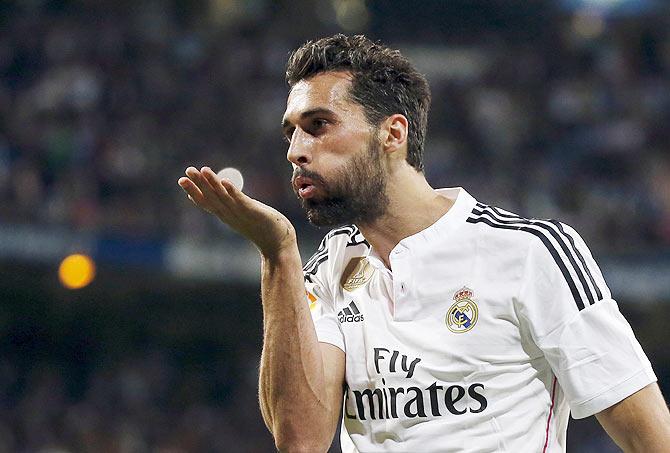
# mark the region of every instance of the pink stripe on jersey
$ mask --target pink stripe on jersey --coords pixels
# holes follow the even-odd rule
[[[548,418],[546,428],[546,433],[545,442],[543,450],[543,453],[546,453],[547,448],[548,444],[549,434],[550,423],[553,411],[554,404],[555,400],[555,393],[557,380],[555,376],[554,377],[552,387],[552,391],[551,404]]]

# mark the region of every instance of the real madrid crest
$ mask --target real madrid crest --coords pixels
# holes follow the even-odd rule
[[[453,298],[454,302],[449,309],[445,318],[445,322],[450,331],[457,333],[463,333],[472,329],[478,320],[478,308],[473,299],[474,291],[464,286],[462,289],[456,292]]]
[[[341,282],[342,287],[347,291],[352,291],[364,285],[372,276],[375,270],[366,257],[357,257],[351,259],[347,265],[342,275]]]

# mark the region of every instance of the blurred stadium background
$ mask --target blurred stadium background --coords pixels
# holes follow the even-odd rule
[[[429,78],[434,93],[426,154],[428,180],[435,186],[462,185],[477,197],[529,216],[561,218],[579,230],[593,250],[617,299],[654,364],[665,394],[670,395],[670,174],[670,3],[664,0],[514,0],[386,1],[334,0],[2,1],[0,6],[0,452],[271,452],[274,445],[261,419],[255,394],[261,330],[257,255],[253,248],[190,204],[175,182],[187,165],[235,166],[245,174],[245,192],[286,212],[299,230],[304,260],[310,256],[324,232],[308,226],[289,187],[290,169],[278,128],[287,92],[282,73],[288,52],[306,40],[337,32],[363,33],[403,50]],[[568,452],[617,452],[593,419],[571,423]],[[85,253],[96,263],[92,283],[78,290],[66,289],[58,278],[59,263],[71,253]]]

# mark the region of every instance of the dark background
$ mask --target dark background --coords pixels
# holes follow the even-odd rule
[[[194,1],[31,1],[0,1],[0,419],[0,452],[156,452],[273,451],[273,443],[259,415],[256,384],[261,335],[258,259],[253,248],[188,202],[175,182],[187,165],[240,168],[245,177],[245,192],[285,212],[298,228],[304,260],[310,256],[324,232],[308,225],[288,184],[291,171],[278,127],[288,91],[282,73],[289,51],[307,40],[338,32],[362,33],[402,50],[430,80],[433,96],[426,152],[427,178],[436,187],[463,186],[479,199],[531,217],[558,218],[574,226],[589,244],[619,304],[655,367],[663,392],[670,392],[670,354],[667,350],[670,288],[670,12],[667,3],[641,0],[490,1],[228,0]],[[81,290],[66,290],[57,279],[58,263],[72,252],[88,253],[97,263],[97,279]],[[568,452],[617,452],[593,418],[570,423]]]

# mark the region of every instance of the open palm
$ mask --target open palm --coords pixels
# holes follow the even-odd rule
[[[216,216],[222,221],[254,243],[263,255],[272,255],[278,253],[283,248],[295,244],[295,230],[289,220],[277,210],[250,197],[239,190],[228,179],[221,179],[208,167],[202,167],[200,171],[194,167],[188,167],[185,172],[186,176],[179,178],[178,184],[188,195],[189,199],[198,207]]]

